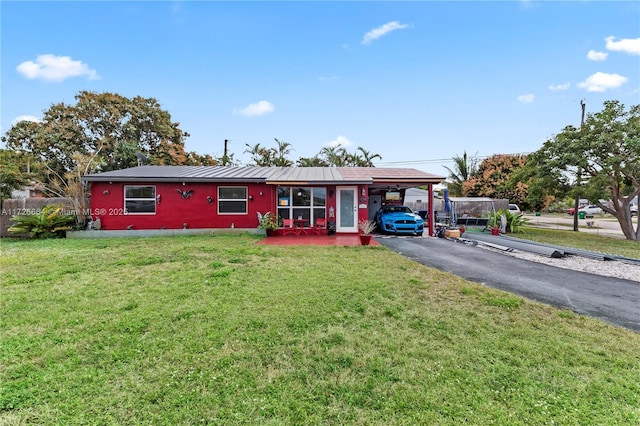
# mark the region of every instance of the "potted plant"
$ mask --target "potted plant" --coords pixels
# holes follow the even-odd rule
[[[278,217],[270,212],[267,212],[259,218],[259,224],[258,228],[266,230],[267,235],[272,235],[274,231],[279,228],[279,224]]]
[[[364,245],[369,245],[371,238],[372,238],[371,233],[375,228],[375,223],[370,220],[359,220],[358,226],[361,232],[360,236],[361,244]]]

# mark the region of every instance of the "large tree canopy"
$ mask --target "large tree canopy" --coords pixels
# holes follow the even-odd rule
[[[559,134],[544,143],[542,148],[530,156],[531,165],[537,165],[542,173],[551,173],[565,177],[574,184],[580,182],[579,193],[586,198],[617,218],[625,237],[630,240],[640,240],[640,227],[636,225],[635,230],[630,213],[630,201],[640,194],[640,105],[631,106],[627,111],[619,101],[606,101],[602,111],[588,115],[583,125],[579,129],[572,126],[565,127]]]
[[[467,180],[462,183],[462,194],[465,196],[473,196],[508,199],[512,203],[516,203],[527,207],[526,201],[528,186],[526,183],[514,178],[516,174],[526,163],[528,157],[521,155],[499,154],[484,159],[480,164],[475,172]]]
[[[152,98],[135,97],[131,99],[112,93],[96,93],[84,91],[77,94],[75,106],[62,103],[52,105],[45,113],[41,122],[21,121],[11,128],[2,139],[7,148],[29,153],[35,161],[43,161],[49,173],[39,178],[47,184],[54,178],[60,178],[77,168],[77,155],[85,156],[89,162],[85,167],[88,172],[114,170],[138,165],[138,154],[143,154],[151,164],[169,165],[188,164],[210,164],[212,159],[185,152],[184,141],[189,135],[179,128],[179,124],[172,121],[169,113],[162,109],[158,101]]]

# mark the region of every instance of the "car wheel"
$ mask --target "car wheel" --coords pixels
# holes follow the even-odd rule
[[[416,233],[416,235],[421,237],[422,235],[423,237],[423,232],[418,232],[420,233]]]

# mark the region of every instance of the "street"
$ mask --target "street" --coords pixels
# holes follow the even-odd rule
[[[625,238],[624,237],[617,219],[611,215],[607,214],[603,215],[596,215],[592,218],[584,219],[578,219],[579,231],[582,232]],[[529,224],[539,227],[546,228],[568,230],[573,230],[574,217],[570,215],[558,213],[554,214],[543,214],[539,216],[532,214],[523,215],[529,220]],[[638,222],[637,215],[633,220],[635,226]],[[591,227],[587,226],[587,222],[594,222]]]

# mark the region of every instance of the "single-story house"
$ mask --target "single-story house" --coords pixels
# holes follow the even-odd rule
[[[397,203],[408,187],[426,186],[432,194],[432,186],[443,181],[443,177],[408,168],[346,167],[306,167],[152,166],[148,165],[83,176],[83,181],[90,184],[92,219],[99,219],[103,230],[145,230],[193,228],[257,228],[259,214],[274,213],[285,219],[300,219],[312,226],[317,218],[323,218],[339,233],[358,233],[358,220],[370,218],[386,201]],[[429,214],[429,235],[433,235],[433,222]]]

